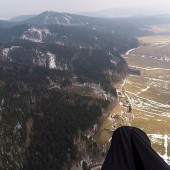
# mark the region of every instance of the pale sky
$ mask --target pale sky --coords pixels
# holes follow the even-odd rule
[[[96,11],[113,8],[119,7],[132,6],[136,6],[140,7],[143,6],[158,9],[166,9],[168,8],[170,12],[170,0],[0,0],[0,18],[7,18],[14,17],[19,15],[34,14],[38,14],[44,11],[49,10],[59,12],[77,13],[81,12],[92,11]]]

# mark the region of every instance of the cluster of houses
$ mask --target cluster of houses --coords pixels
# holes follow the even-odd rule
[[[112,129],[115,130],[117,127],[118,126],[122,124],[127,123],[132,119],[133,119],[132,106],[128,97],[122,89],[122,91],[118,90],[117,91],[118,101],[118,105],[120,109],[120,111],[115,112],[111,112],[109,117],[110,121],[111,119],[113,123]]]

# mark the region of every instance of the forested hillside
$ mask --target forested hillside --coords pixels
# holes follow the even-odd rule
[[[83,160],[76,143],[82,139],[90,143],[93,136],[89,131],[93,131],[94,125],[98,125],[98,120],[105,112],[110,102],[114,102],[117,94],[113,85],[122,79],[128,74],[128,68],[126,62],[120,55],[130,49],[138,46],[138,41],[133,36],[140,31],[133,26],[122,24],[118,24],[118,21],[112,22],[108,20],[66,14],[52,13],[46,12],[42,14],[25,21],[15,23],[15,26],[8,25],[5,29],[0,28],[0,127],[1,131],[0,136],[0,143],[1,147],[0,156],[0,169],[40,169],[44,170],[51,169],[67,169],[71,167],[73,162],[77,164]],[[43,21],[48,15],[48,19],[45,24]],[[91,149],[91,143],[87,146]]]

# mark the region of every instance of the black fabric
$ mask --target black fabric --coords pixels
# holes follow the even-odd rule
[[[170,166],[164,162],[164,160],[152,149],[150,141],[146,134],[141,130],[135,127],[124,126],[115,130],[112,137],[111,145],[104,162],[102,167],[101,170],[170,170]]]

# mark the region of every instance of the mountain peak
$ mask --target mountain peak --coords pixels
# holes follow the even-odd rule
[[[45,11],[39,14],[40,15],[55,15],[60,13],[54,11],[48,10],[46,11]]]
[[[52,11],[46,11],[28,20],[24,21],[26,23],[30,23],[42,25],[54,24],[57,25],[70,25],[74,24],[72,22],[72,18],[70,14],[62,13],[60,13]]]

